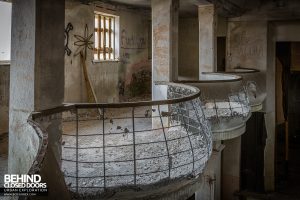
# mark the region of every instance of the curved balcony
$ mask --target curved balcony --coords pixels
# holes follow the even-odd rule
[[[200,174],[206,165],[212,150],[212,139],[210,126],[205,118],[200,99],[200,92],[198,88],[182,84],[158,82],[154,87],[162,93],[162,99],[151,101],[104,104],[69,104],[56,108],[33,113],[32,117],[35,125],[41,126],[40,130],[49,130],[50,125],[55,124],[61,128],[62,141],[61,146],[61,170],[65,178],[65,182],[73,196],[77,198],[82,198],[95,195],[102,198],[108,194],[112,194],[129,189],[137,191],[150,190],[185,179],[190,180]]]
[[[266,91],[265,74],[260,71],[255,69],[249,68],[236,68],[234,69],[226,72],[226,73],[239,75],[243,77],[244,84],[247,89],[247,91],[252,112],[260,111],[263,107],[263,103],[266,97]]]
[[[201,90],[201,100],[204,105],[203,109],[206,117],[211,123],[213,136],[213,140],[225,140],[234,138],[239,136],[245,132],[245,123],[251,115],[250,108],[246,91],[244,89],[243,84],[242,77],[235,75],[226,74],[220,73],[202,73],[199,80],[182,80],[179,82],[195,86]]]

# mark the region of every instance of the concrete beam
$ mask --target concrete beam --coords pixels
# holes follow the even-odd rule
[[[27,123],[28,117],[32,111],[48,108],[60,105],[63,101],[64,95],[64,22],[65,2],[60,0],[14,0],[12,8],[12,35],[10,79],[10,101],[9,110],[10,114],[9,125],[9,162],[8,164],[10,173],[27,173],[35,156],[38,146],[37,137],[33,130]],[[55,155],[59,158],[60,150],[60,139],[61,135],[58,126],[52,126],[49,123],[49,143],[50,147],[54,149]]]
[[[216,55],[216,49],[217,41],[216,43],[217,23],[217,16],[215,8],[213,4],[207,4],[209,5],[204,5],[198,6],[198,10],[199,30],[199,74],[200,76],[202,72],[214,72],[216,69],[217,58]]]

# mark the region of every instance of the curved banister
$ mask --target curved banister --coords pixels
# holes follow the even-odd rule
[[[199,80],[185,80],[175,81],[178,83],[190,84],[190,85],[198,87],[201,91],[201,99],[204,104],[204,112],[206,117],[210,122],[212,127],[213,137],[214,140],[222,140],[231,139],[239,136],[245,132],[245,123],[251,115],[247,93],[243,84],[243,77],[238,74],[223,73],[209,72],[203,72],[200,76]]]
[[[252,68],[238,67],[224,72],[225,73],[232,74],[236,74],[251,73],[255,73],[260,72],[260,70]]]
[[[137,107],[146,106],[165,105],[178,103],[187,101],[200,97],[201,93],[199,89],[195,87],[188,85],[178,83],[166,82],[161,81],[159,82],[155,82],[156,85],[166,85],[184,88],[192,91],[195,92],[191,94],[183,97],[163,100],[142,101],[134,102],[109,103],[66,103],[63,105],[56,107],[40,111],[36,111],[32,113],[32,115],[33,119],[38,117],[57,113],[69,110],[80,108],[80,109],[89,108],[116,108]]]
[[[234,74],[242,76],[245,87],[247,90],[250,102],[250,104],[252,112],[261,111],[263,108],[263,103],[266,97],[266,92],[265,73],[257,69],[251,68],[238,67],[238,68],[231,69],[225,72],[227,74]]]
[[[38,123],[31,119],[30,120],[31,116],[27,121],[33,128],[37,134],[37,135],[39,139],[39,145],[37,153],[37,156],[36,156],[32,165],[28,172],[28,174],[38,174],[40,170],[44,160],[48,145],[48,134]]]
[[[124,177],[125,181],[127,176],[135,176],[134,186],[141,184],[147,184],[147,180],[136,180],[141,176],[147,176],[152,177],[148,184],[156,184],[157,181],[165,181],[164,177],[157,178],[158,174],[164,174],[165,170],[169,171],[169,179],[175,179],[185,175],[196,175],[201,173],[212,151],[212,147],[211,132],[203,113],[201,103],[199,99],[201,93],[197,87],[178,83],[156,82],[155,86],[167,86],[167,99],[161,100],[133,102],[113,103],[94,103],[90,104],[84,103],[66,104],[54,108],[33,112],[27,122],[34,128],[40,139],[40,143],[37,156],[30,169],[29,173],[38,173],[44,167],[43,163],[48,151],[52,149],[47,148],[48,140],[48,134],[53,134],[46,131],[53,120],[62,125],[74,122],[75,134],[70,133],[62,134],[65,137],[76,137],[76,145],[74,149],[77,156],[72,158],[78,168],[81,162],[78,158],[79,141],[79,137],[91,137],[96,134],[104,138],[99,141],[102,147],[89,147],[90,149],[95,148],[101,148],[105,157],[104,149],[106,144],[103,139],[116,135],[122,138],[122,134],[128,134],[132,137],[141,137],[140,133],[146,133],[145,142],[134,141],[129,144],[122,144],[120,139],[111,142],[116,142],[116,145],[109,145],[105,148],[133,146],[135,149],[147,145],[143,148],[150,148],[146,151],[154,158],[148,157],[134,157],[134,161],[124,159],[123,163],[128,163],[127,170],[131,168],[130,162],[139,163],[139,167],[148,166],[147,162],[153,162],[154,170],[156,165],[163,167],[159,171],[136,171],[136,165],[134,174],[127,175],[120,171],[121,175],[113,175],[113,177]],[[114,124],[113,120],[124,120],[131,119],[132,127],[121,132],[112,133],[104,128],[104,124]],[[99,124],[103,124],[103,133],[90,134],[86,134],[80,135],[79,131],[86,131],[81,123],[90,123]],[[74,175],[76,182],[68,183],[70,191],[77,193],[83,182],[77,179],[86,179],[78,173]],[[132,110],[132,116],[117,118],[109,110],[126,109]],[[140,128],[142,118],[148,119],[152,119],[152,129],[135,130],[134,126]],[[83,112],[87,112],[96,110],[97,120],[82,118],[78,111]],[[155,135],[157,131],[162,131],[165,135],[164,139],[157,141],[152,141],[154,137],[148,138],[149,133]],[[150,117],[139,113],[134,113],[137,108],[150,108]],[[169,155],[158,155],[164,152],[164,148],[160,150],[161,144],[165,144]],[[119,160],[105,161],[103,156],[103,161],[96,161],[105,165],[105,162],[118,164]],[[64,173],[65,179],[73,176],[68,176],[72,172],[65,173],[70,167],[65,168],[61,167]],[[162,160],[155,164],[160,159],[167,159],[169,169],[163,169],[166,160]],[[158,149],[151,147],[152,144],[159,145]],[[105,184],[105,175],[108,180],[111,176],[103,174]],[[62,162],[68,162],[68,159],[62,159]],[[103,168],[104,172],[107,170],[116,170]],[[114,187],[120,187],[116,182]],[[182,167],[189,167],[183,171]],[[76,184],[76,191],[72,190]],[[48,157],[47,160],[45,164],[49,164]],[[117,131],[121,128],[115,127]],[[69,145],[69,149],[74,148]],[[130,188],[132,183],[128,183]],[[140,154],[142,149],[138,150]],[[181,143],[173,143],[177,141]],[[192,155],[192,159],[188,158]],[[89,163],[94,163],[90,160]],[[139,147],[136,145],[143,145]],[[117,159],[113,157],[110,159]]]

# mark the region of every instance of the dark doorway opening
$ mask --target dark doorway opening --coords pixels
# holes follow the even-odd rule
[[[223,72],[225,71],[226,55],[226,37],[217,37],[217,72]]]
[[[286,194],[292,197],[300,197],[300,154],[300,42],[277,42],[276,45],[276,133],[275,156],[275,186],[277,192]]]
[[[241,191],[245,191],[258,193],[262,193],[265,191],[264,186],[264,152],[266,141],[266,137],[267,137],[264,118],[264,112],[253,112],[252,115],[246,124],[246,132],[242,135],[241,142],[241,174],[240,187]]]

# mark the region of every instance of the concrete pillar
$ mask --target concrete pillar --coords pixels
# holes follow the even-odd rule
[[[10,102],[9,109],[10,113],[9,126],[9,161],[8,165],[10,173],[26,173],[31,165],[36,153],[38,146],[37,137],[33,130],[27,123],[28,117],[32,111],[44,109],[60,105],[63,101],[64,93],[64,20],[65,2],[60,0],[14,0],[12,8],[12,35],[10,79]],[[59,126],[48,124],[52,130],[49,135],[49,147],[52,147],[58,158],[60,150],[60,132],[57,130]]]
[[[202,72],[214,72],[216,69],[217,58],[216,55],[217,44],[216,40],[217,26],[217,16],[214,5],[213,4],[209,4],[207,5],[202,5],[198,6],[199,31],[199,74],[200,76]]]
[[[225,140],[223,143],[225,146],[222,157],[222,199],[227,200],[235,199],[234,198],[234,193],[239,191],[240,187],[240,176],[241,154],[241,136],[228,140]]]
[[[224,144],[223,146],[220,141],[216,141],[218,142],[214,142],[214,145],[212,154],[203,172],[203,176],[205,177],[205,182],[203,187],[198,190],[195,194],[195,200],[220,200],[221,198],[221,168],[222,152],[224,148]]]
[[[167,99],[167,87],[155,86],[155,81],[170,81],[177,80],[178,74],[178,28],[179,0],[151,0],[152,16],[152,100],[160,100]],[[154,118],[152,121],[152,128],[161,127],[161,124],[159,118]],[[161,106],[160,109],[162,111],[168,111],[168,106]],[[156,116],[158,115],[158,111],[157,107],[152,107],[157,111],[152,115]],[[169,122],[164,117],[163,122],[166,126]]]
[[[169,81],[176,80],[178,75],[178,20],[179,4],[179,0],[163,0],[165,1],[157,0],[151,0],[152,12],[152,36],[153,34],[152,43],[152,78],[153,82],[156,81]],[[155,95],[155,93],[152,94]]]

